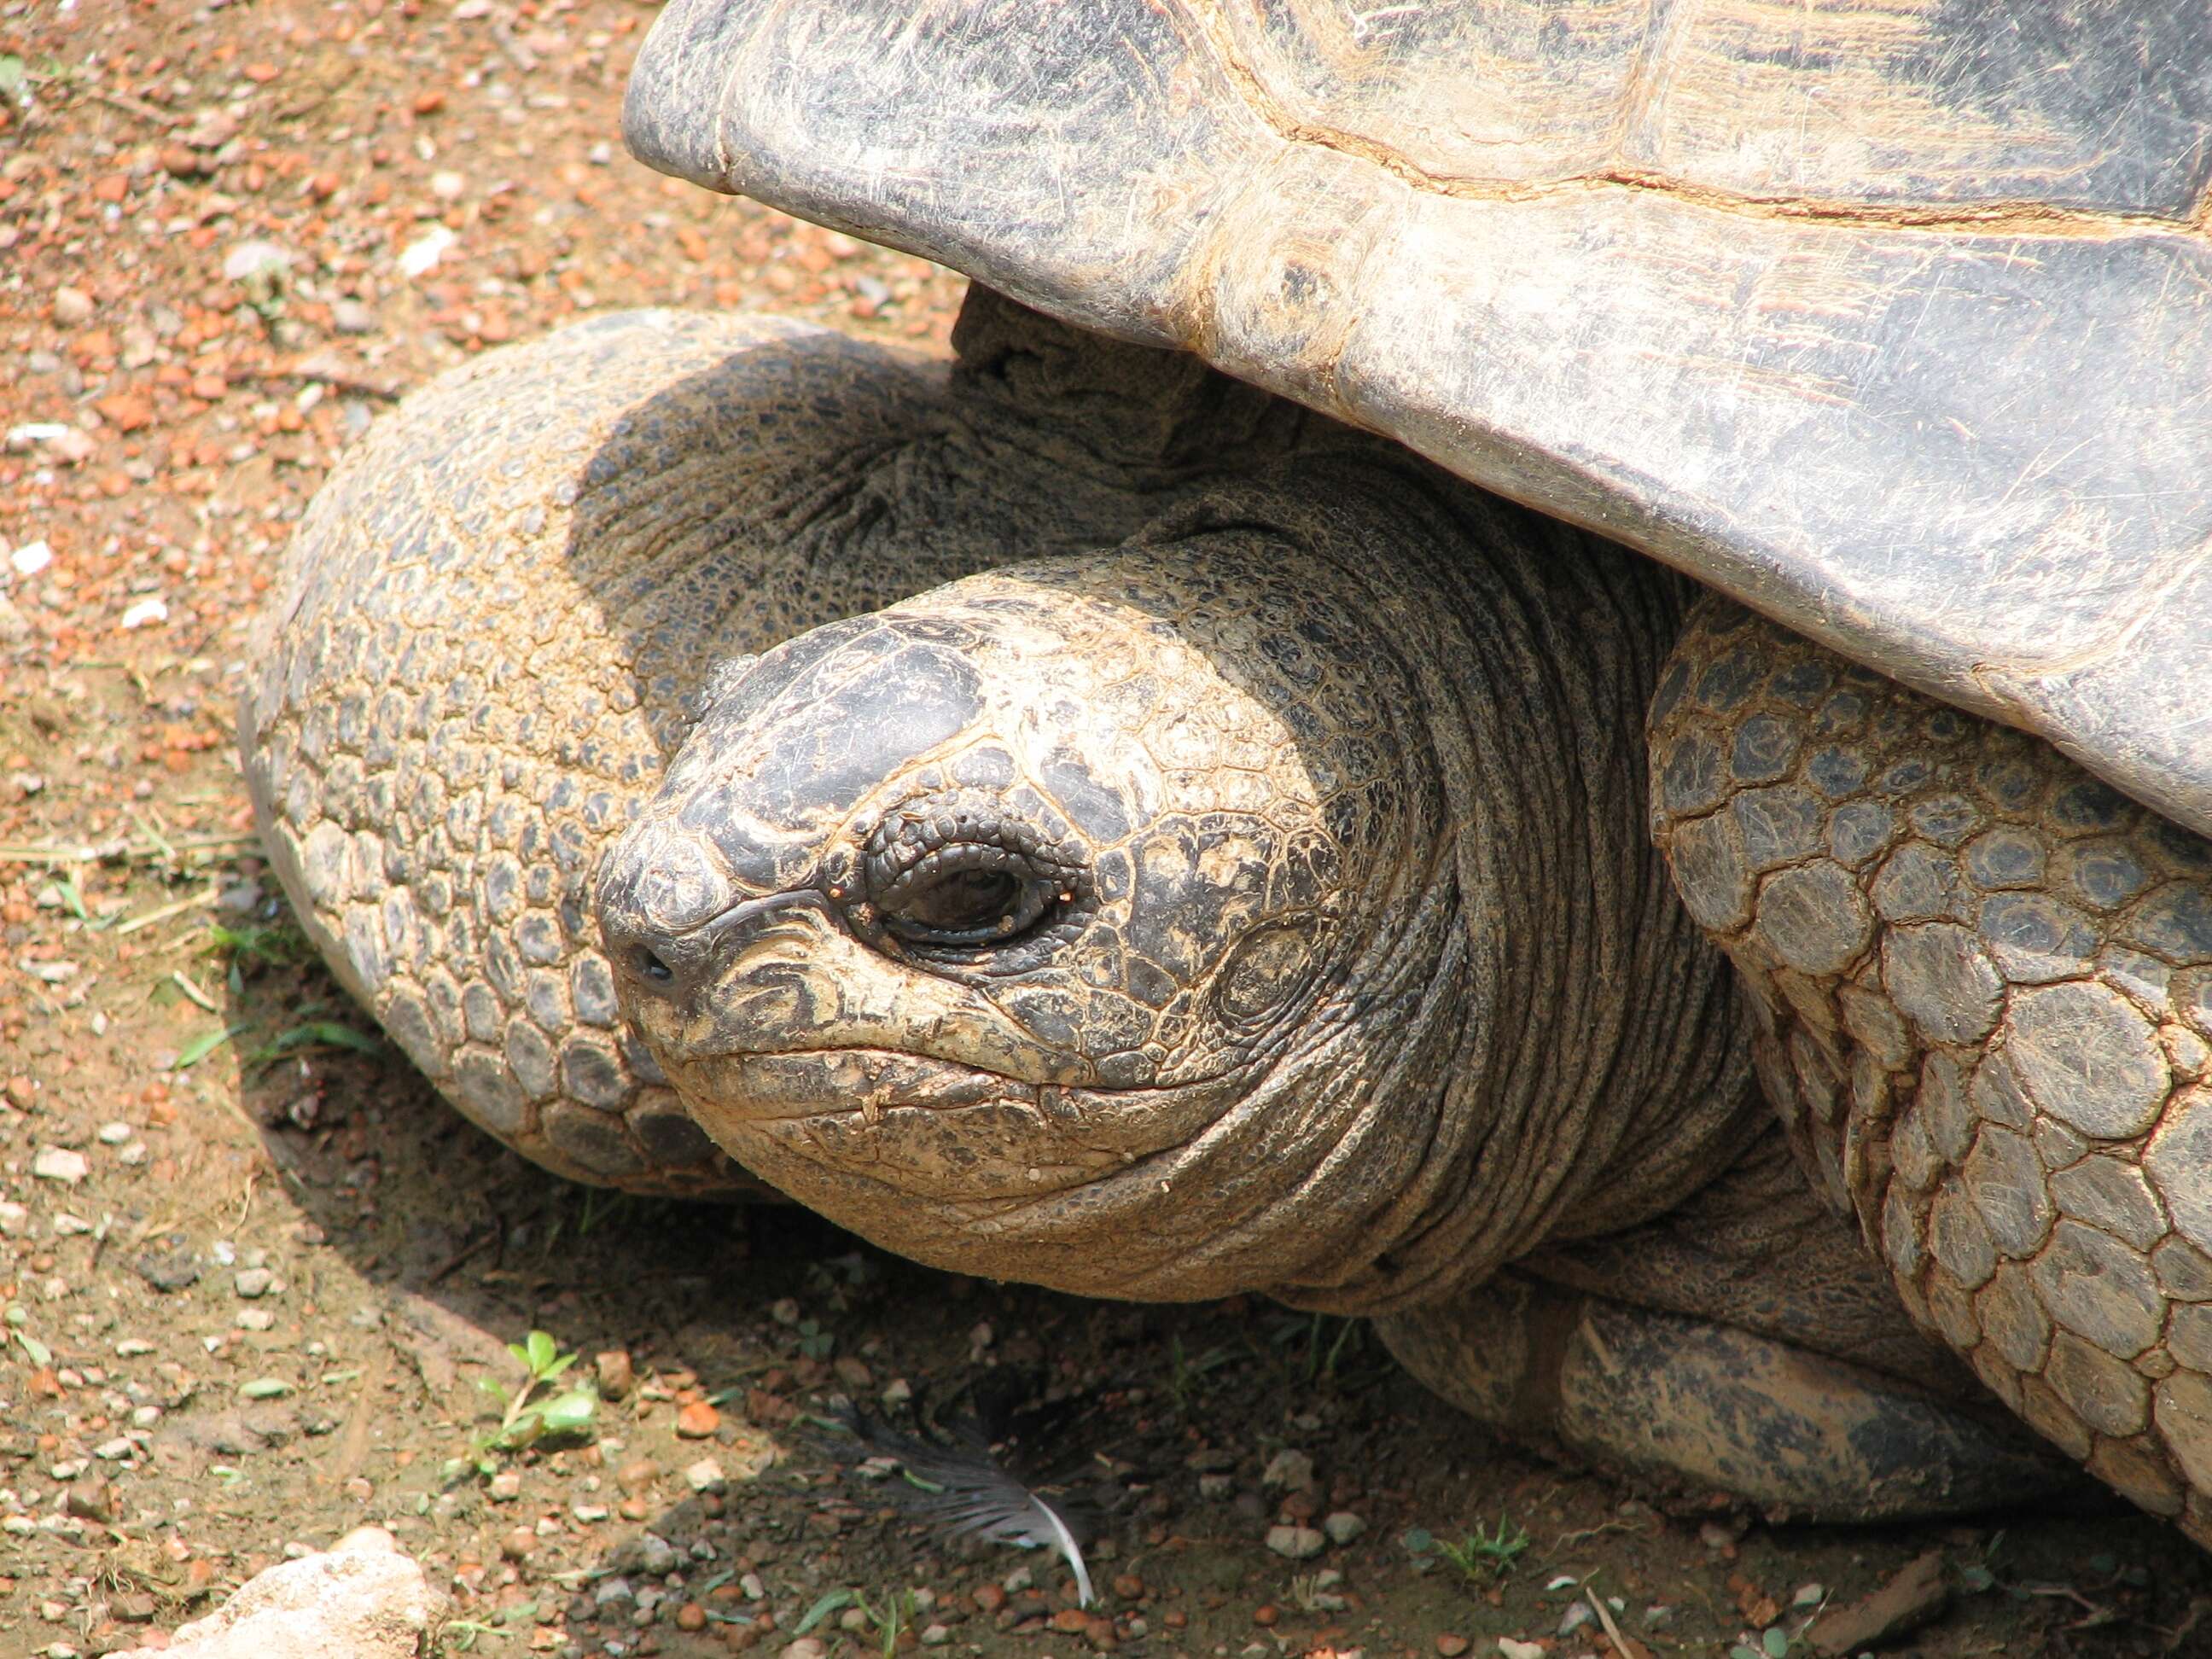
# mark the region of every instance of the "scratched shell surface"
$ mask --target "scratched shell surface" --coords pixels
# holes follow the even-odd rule
[[[941,260],[1064,319],[1133,340],[1189,347],[1231,373],[1395,437],[1475,482],[1617,537],[1927,693],[2043,735],[2103,777],[2183,823],[2212,833],[2212,653],[2197,644],[2212,599],[2212,72],[2202,6],[2180,0],[2098,8],[2047,0],[1903,0],[1820,6],[1720,3],[1332,4],[1300,1],[670,0],[639,58],[624,120],[630,147],[654,167]]]

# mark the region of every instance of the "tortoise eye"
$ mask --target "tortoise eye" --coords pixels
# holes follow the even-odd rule
[[[1057,906],[1057,883],[1008,865],[1008,855],[997,848],[952,848],[934,855],[875,902],[884,929],[915,944],[960,946],[987,945],[1020,938]]]
[[[956,800],[908,804],[878,824],[864,848],[861,869],[866,902],[855,915],[863,925],[924,953],[943,952],[964,960],[1046,933],[1088,896],[1087,859],[1079,846],[1054,842],[993,801],[970,795]]]

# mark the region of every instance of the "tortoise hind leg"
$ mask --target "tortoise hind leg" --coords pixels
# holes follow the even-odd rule
[[[1965,1357],[1987,1387],[2045,1437],[2128,1497],[2212,1546],[2212,845],[2119,795],[2039,740],[1935,703],[1723,601],[1697,607],[1656,699],[1652,720],[1653,825],[1688,909],[1733,960],[1766,1022],[1756,1045],[1761,1077],[1816,1188],[1853,1219],[1917,1322]]]
[[[1872,1522],[1954,1515],[2036,1499],[2078,1484],[2079,1478],[1998,1411],[1949,1356],[1911,1329],[1878,1270],[1845,1227],[1814,1201],[1777,1133],[1769,1133],[1732,1171],[1664,1217],[1625,1232],[1541,1252],[1454,1300],[1381,1318],[1377,1329],[1394,1354],[1436,1392],[1510,1436],[1670,1492],[1729,1492],[1778,1514],[1820,1522]]]

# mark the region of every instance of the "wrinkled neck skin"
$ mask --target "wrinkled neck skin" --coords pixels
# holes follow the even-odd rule
[[[970,284],[953,330],[949,413],[999,465],[1019,457],[1060,478],[1103,482],[1120,491],[1151,495],[1194,477],[1245,469],[1336,433],[1334,424],[1293,404],[1218,374],[1191,354],[1123,343],[1060,323],[979,284]]]
[[[954,1270],[1133,1299],[1195,1299],[1253,1289],[1316,1310],[1378,1313],[1440,1298],[1545,1243],[1624,1229],[1659,1212],[1727,1166],[1759,1120],[1726,970],[1680,909],[1644,829],[1643,714],[1683,603],[1675,579],[1604,544],[1462,488],[1390,452],[1358,448],[1210,493],[1113,550],[994,570],[788,642],[722,682],[649,810],[611,852],[599,883],[603,932],[627,1012],[702,1124],[740,1161],[800,1200],[889,1249]],[[1029,896],[1004,940],[947,944],[920,929],[950,913],[946,873],[972,867]]]

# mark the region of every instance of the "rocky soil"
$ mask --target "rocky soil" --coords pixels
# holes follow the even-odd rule
[[[700,1656],[750,1648],[799,1659],[921,1647],[1062,1658],[1093,1651],[1228,1656],[1797,1654],[1877,1639],[1928,1655],[2132,1655],[2212,1652],[2212,1564],[2160,1526],[2128,1514],[2014,1516],[1910,1532],[1789,1529],[1718,1504],[1683,1516],[1498,1446],[1399,1376],[1361,1326],[1242,1303],[1172,1310],[1103,1305],[943,1278],[880,1256],[796,1212],[647,1203],[566,1185],[507,1156],[445,1110],[310,962],[259,864],[228,738],[252,613],[291,523],[336,455],[401,392],[465,356],[605,308],[649,303],[765,308],[941,346],[960,283],[947,272],[647,173],[619,152],[615,110],[651,7],[616,0],[189,4],[187,0],[0,0],[0,1652],[62,1658],[155,1645],[258,1571],[372,1524],[387,1529],[447,1600],[436,1652]],[[1091,1607],[1056,1559],[949,1542],[914,1521],[827,1424],[840,1399],[901,1421],[957,1406],[976,1381],[1067,1407],[1034,1445],[1097,1511]],[[523,1401],[513,1434],[489,1385],[520,1389],[534,1330],[577,1363]]]

